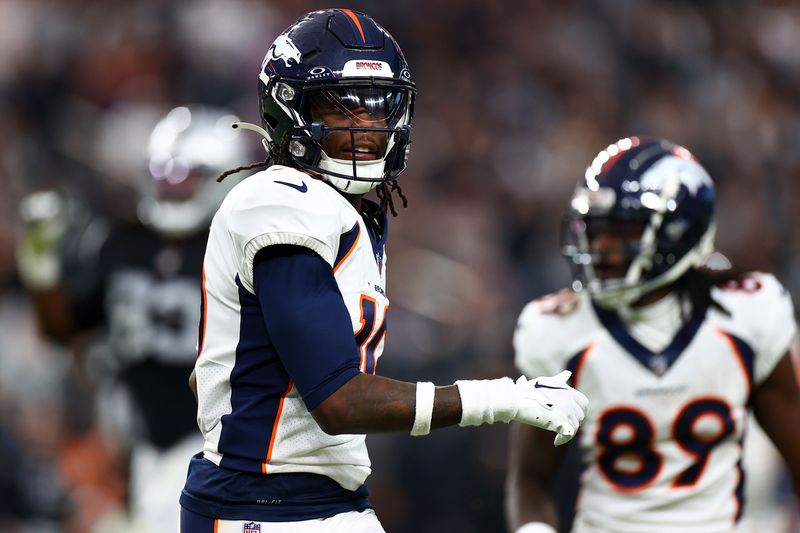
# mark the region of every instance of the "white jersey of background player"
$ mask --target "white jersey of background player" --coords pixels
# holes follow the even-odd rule
[[[772,275],[758,273],[742,276],[699,268],[713,248],[714,187],[711,178],[685,149],[662,140],[631,138],[620,141],[597,155],[571,200],[565,252],[574,267],[577,292],[566,290],[530,303],[521,313],[514,341],[517,365],[522,372],[551,373],[571,369],[573,383],[593,399],[579,437],[583,468],[573,532],[614,532],[703,533],[736,531],[743,511],[744,481],[742,442],[750,406],[788,463],[796,481],[800,481],[800,426],[786,422],[800,420],[800,400],[788,353],[796,331],[790,296]],[[554,503],[542,497],[560,461],[551,452],[530,445],[539,439],[534,431],[522,429],[513,436],[508,508],[511,525],[524,531],[555,531]]]
[[[402,52],[389,34],[364,13],[334,9],[308,13],[278,37],[265,58],[260,75],[260,99],[263,128],[246,125],[264,135],[271,159],[267,169],[244,180],[231,191],[213,220],[204,263],[203,317],[195,372],[199,424],[205,438],[204,450],[192,459],[181,499],[183,533],[251,533],[265,531],[383,532],[368,501],[365,481],[370,471],[364,433],[405,429],[418,436],[448,424],[474,425],[514,419],[556,431],[556,444],[570,440],[585,413],[586,397],[566,385],[567,373],[552,378],[463,381],[447,387],[399,382],[375,375],[385,338],[389,304],[385,282],[387,222],[397,175],[405,168],[415,90]],[[376,187],[381,206],[361,197]]]

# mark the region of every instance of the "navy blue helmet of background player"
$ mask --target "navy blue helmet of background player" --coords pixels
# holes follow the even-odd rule
[[[661,139],[629,137],[612,144],[596,156],[573,194],[564,226],[562,250],[573,270],[574,289],[587,289],[594,300],[609,307],[629,305],[648,293],[675,281],[691,268],[701,265],[713,251],[715,193],[712,178],[687,149]],[[626,226],[634,229],[624,248],[627,261],[624,274],[610,277],[597,274],[601,260],[591,241],[602,232],[622,231]]]
[[[145,173],[139,184],[139,202],[137,208],[139,217],[143,223],[165,236],[179,238],[193,234],[208,226],[211,218],[234,183],[218,184],[214,178],[224,170],[248,158],[248,147],[238,138],[238,132],[230,127],[238,119],[230,110],[210,106],[190,105],[174,108],[161,118],[152,131],[149,141],[149,173]]]
[[[318,174],[342,192],[361,195],[387,180],[393,180],[405,169],[410,140],[415,88],[403,53],[391,35],[366,14],[344,9],[330,9],[310,13],[300,18],[274,41],[264,59],[259,77],[259,94],[262,128],[256,129],[265,137],[268,151],[277,161]],[[378,131],[388,134],[388,142],[373,160],[358,160],[355,147],[349,159],[332,158],[323,149],[323,140],[335,131],[349,132],[352,146],[359,132]],[[353,121],[348,127],[332,127],[312,117],[312,109],[319,104],[332,106]],[[252,125],[240,124],[253,130]]]

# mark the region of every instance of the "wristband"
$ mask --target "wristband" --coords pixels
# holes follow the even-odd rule
[[[488,380],[464,380],[456,382],[461,400],[462,414],[459,426],[476,426],[486,423],[490,424],[500,421],[507,423],[517,415],[519,402],[515,382],[509,378]]]
[[[546,523],[542,522],[530,522],[525,524],[516,530],[515,533],[558,533],[557,530],[550,525]]]
[[[411,432],[411,436],[420,436],[427,435],[430,431],[434,404],[435,386],[432,382],[418,382],[416,386],[415,418]]]

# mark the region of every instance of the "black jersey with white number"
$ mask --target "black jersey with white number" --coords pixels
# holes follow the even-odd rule
[[[96,222],[88,230],[66,262],[65,280],[77,329],[100,328],[118,378],[128,389],[144,426],[144,437],[157,447],[167,448],[190,433],[197,431],[195,402],[187,385],[187,380],[196,359],[197,329],[200,317],[201,271],[207,231],[183,240],[168,241],[146,227],[135,225],[113,227],[107,233],[97,229],[102,223]]]

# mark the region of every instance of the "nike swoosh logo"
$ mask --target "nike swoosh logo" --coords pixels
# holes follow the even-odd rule
[[[297,190],[302,193],[306,193],[308,189],[306,184],[304,181],[300,181],[302,185],[299,185],[282,181],[275,180],[275,183],[282,184],[289,187]]]
[[[566,388],[560,387],[556,387],[544,385],[537,382],[534,384],[534,388],[542,388],[558,390],[569,390]]]

